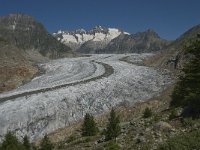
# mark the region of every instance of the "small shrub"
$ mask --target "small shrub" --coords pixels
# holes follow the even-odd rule
[[[148,118],[152,116],[152,112],[150,108],[147,107],[144,111],[143,114],[143,118]]]
[[[103,147],[100,147],[96,148],[96,150],[104,150],[104,148]]]
[[[39,148],[35,145],[33,143],[31,144],[32,150],[38,150]]]
[[[173,108],[170,113],[169,118],[169,120],[175,119],[178,115],[176,110],[177,109]]]
[[[153,118],[154,123],[155,122],[158,122],[161,118],[161,116],[157,114],[155,114]]]
[[[48,136],[46,135],[45,135],[40,144],[40,146],[39,150],[53,150],[53,145],[50,140]]]
[[[110,142],[105,145],[105,149],[108,150],[120,150],[121,149],[119,145],[113,140],[110,141]]]
[[[71,144],[74,145],[76,145],[84,142],[80,139],[75,141]]]
[[[0,42],[6,42],[7,44],[7,40],[3,39],[5,38],[0,37]]]
[[[184,118],[182,121],[183,126],[186,127],[192,127],[195,123],[195,121],[191,118],[193,117],[188,117],[190,118]]]
[[[89,137],[88,136],[85,140],[85,142],[90,142],[92,139]]]
[[[89,137],[85,137],[87,138],[82,137],[82,138],[75,140],[72,144],[72,145],[76,145],[82,143],[87,143],[93,140]]]
[[[198,150],[200,147],[200,130],[196,131],[195,131],[174,137],[168,140],[163,144],[159,146],[159,150]]]
[[[76,137],[74,136],[70,136],[66,141],[67,143],[71,143],[72,141],[76,140]]]
[[[84,139],[79,139],[77,140],[72,143],[72,145],[76,145],[82,143],[86,143]]]
[[[60,149],[64,149],[65,147],[65,143],[63,142],[61,142],[59,143],[57,148]]]

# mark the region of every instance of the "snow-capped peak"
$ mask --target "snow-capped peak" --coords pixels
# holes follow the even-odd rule
[[[61,34],[63,32],[60,30],[56,33]]]
[[[130,33],[126,32],[122,32],[125,34],[130,35]]]
[[[86,33],[87,31],[85,29],[81,28],[82,29],[78,29],[74,32],[79,33]]]
[[[94,29],[98,29],[103,30],[102,26],[101,25],[97,25],[97,27],[96,25]]]
[[[53,33],[54,36],[60,41],[65,44],[69,46],[73,49],[76,49],[80,47],[80,46],[86,42],[91,41],[104,43],[108,44],[111,40],[117,37],[121,34],[130,34],[128,33],[123,31],[116,28],[107,28],[99,25],[97,26],[96,26],[92,29],[88,31],[87,31],[83,29],[78,29],[74,31],[63,31],[59,30],[57,33]]]

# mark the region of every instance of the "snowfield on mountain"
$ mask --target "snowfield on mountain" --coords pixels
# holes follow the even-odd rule
[[[94,54],[89,57],[67,58],[51,61],[40,65],[45,71],[45,73],[35,78],[30,82],[12,91],[0,94],[0,132],[1,138],[8,130],[15,131],[19,137],[27,135],[33,140],[43,136],[44,134],[69,125],[74,122],[82,119],[86,112],[97,115],[110,110],[111,107],[126,104],[130,105],[136,102],[148,99],[160,93],[168,85],[172,82],[168,73],[166,70],[161,71],[145,66],[137,65],[137,63],[142,61],[143,59],[152,55],[153,54],[100,54],[102,55]],[[126,57],[132,63],[122,61]]]
[[[75,50],[79,49],[83,44],[88,42],[93,44],[96,45],[95,43],[97,43],[104,47],[105,46],[113,39],[117,37],[121,34],[130,34],[126,32],[124,32],[116,28],[106,28],[101,26],[97,26],[91,30],[87,31],[83,29],[79,29],[75,31],[61,31],[61,30],[55,33],[53,33],[53,36],[57,38],[57,40],[61,42]]]

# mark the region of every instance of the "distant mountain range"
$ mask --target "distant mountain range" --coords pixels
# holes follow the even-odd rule
[[[107,28],[100,26],[96,26],[91,30],[87,31],[83,29],[79,29],[74,31],[61,31],[61,30],[56,33],[53,33],[54,36],[61,42],[75,50],[75,51],[85,53],[95,53],[96,50],[105,48],[109,42],[113,39],[117,37],[121,34],[128,34],[126,35],[130,34],[119,29],[113,28]]]
[[[125,53],[130,52],[128,53],[134,52],[136,53],[156,51],[160,50],[167,46],[170,42],[166,40],[160,38],[156,32],[150,29],[144,32],[140,32],[133,34],[128,33],[116,28],[106,28],[101,26],[97,26],[91,30],[87,31],[83,29],[81,29],[74,31],[61,31],[61,30],[56,33],[52,33],[57,39],[59,41],[70,47],[75,51],[83,53]]]
[[[169,41],[161,38],[154,30],[150,29],[147,30],[143,32],[139,32],[131,34],[119,29],[115,28],[108,28],[100,26],[97,26],[91,30],[87,31],[83,29],[79,29],[74,31],[65,31],[59,30],[58,32],[54,33],[53,34],[53,35],[57,40],[73,49],[75,52],[86,53],[133,53],[152,52],[161,50],[166,49],[179,49],[183,47],[181,46],[189,40],[196,38],[197,33],[200,33],[200,25],[196,25],[184,33],[174,41]]]

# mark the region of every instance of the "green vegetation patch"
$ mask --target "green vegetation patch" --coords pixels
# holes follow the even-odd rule
[[[196,130],[198,131],[195,131],[174,137],[168,140],[167,141],[167,142],[161,145],[160,144],[159,150],[196,150],[200,149],[200,129]]]

